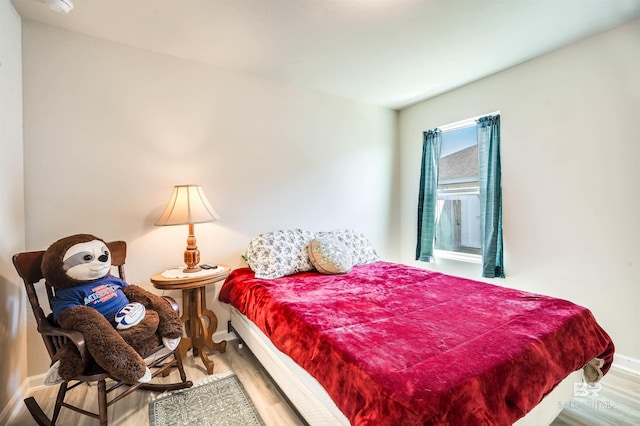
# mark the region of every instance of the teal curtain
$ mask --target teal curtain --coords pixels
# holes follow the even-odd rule
[[[433,261],[433,255],[436,225],[435,221],[437,196],[438,172],[438,165],[440,157],[440,152],[442,140],[442,135],[440,129],[434,129],[423,133],[423,147],[418,207],[418,221],[416,255],[416,260],[429,262]]]
[[[490,278],[500,277],[504,279],[503,241],[502,226],[502,198],[500,152],[500,115],[482,117],[477,120],[477,129],[479,164],[480,197],[483,241],[482,248],[482,276]]]

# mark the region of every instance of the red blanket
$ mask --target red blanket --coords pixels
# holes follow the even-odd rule
[[[309,272],[273,280],[256,279],[249,268],[235,270],[226,280],[219,297],[222,302],[230,303],[257,325],[275,345],[318,380],[353,425],[421,425],[425,424],[484,425],[510,425],[529,411],[565,377],[596,357],[605,359],[604,372],[609,369],[613,356],[613,342],[596,322],[589,310],[566,301],[449,276],[399,264],[379,262],[355,267],[349,274],[332,276]]]

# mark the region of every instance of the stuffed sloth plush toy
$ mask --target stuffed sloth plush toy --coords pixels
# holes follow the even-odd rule
[[[176,348],[182,335],[182,326],[178,315],[164,299],[135,285],[129,285],[124,281],[110,274],[111,266],[111,256],[105,242],[100,238],[87,234],[78,234],[61,239],[52,244],[44,254],[41,267],[44,277],[55,290],[55,295],[52,301],[53,318],[61,327],[82,332],[89,352],[99,366],[115,378],[131,384],[151,381],[151,374],[141,356],[159,345],[161,340],[171,351]],[[52,366],[45,376],[44,384],[55,384],[83,373],[83,367],[80,355],[75,346],[69,342],[57,353]],[[139,322],[134,325],[125,322],[132,317]]]

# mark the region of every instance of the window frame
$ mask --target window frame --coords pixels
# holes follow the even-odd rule
[[[433,256],[437,258],[460,261],[471,263],[480,264],[482,263],[482,254],[477,254],[446,250],[436,248],[434,242]],[[476,127],[476,120],[482,116],[472,118],[438,127],[443,134],[448,133],[470,127]],[[479,175],[476,179],[478,180],[461,182],[459,183],[469,183],[474,182],[479,184]],[[479,195],[479,186],[476,192],[469,192],[468,195]],[[440,194],[441,195],[439,188],[436,192],[436,200]],[[482,244],[480,249],[482,252]],[[476,138],[476,144],[478,143]]]

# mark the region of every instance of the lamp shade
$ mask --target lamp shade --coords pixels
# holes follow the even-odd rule
[[[222,218],[212,207],[208,201],[200,185],[176,185],[173,190],[170,200],[162,214],[155,224],[156,226],[194,224],[216,221]]]

